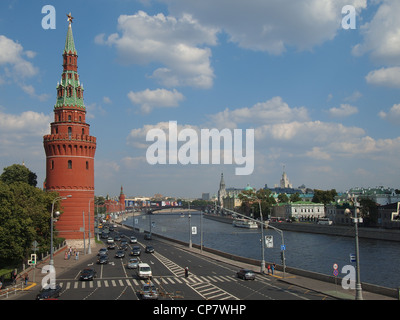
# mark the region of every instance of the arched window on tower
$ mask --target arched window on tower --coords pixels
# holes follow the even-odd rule
[[[72,128],[70,127],[68,127],[68,139],[70,139],[71,141],[72,135]]]
[[[72,169],[72,160],[68,160],[68,169]]]

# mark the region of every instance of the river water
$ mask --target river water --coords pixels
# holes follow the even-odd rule
[[[190,221],[187,214],[159,214],[143,215],[127,218],[124,224],[148,231],[151,225],[152,232],[189,243],[191,227],[196,227],[197,234],[191,234],[192,243],[200,245],[202,238],[203,246],[240,256],[262,260],[261,235],[260,229],[246,229],[233,227],[232,225],[204,218],[201,220],[201,213],[191,213]],[[287,231],[283,231],[285,249],[286,265],[292,267],[317,272],[328,275],[333,275],[333,264],[338,264],[340,272],[344,265],[356,265],[350,262],[350,254],[355,254],[355,241],[353,237],[343,237]],[[361,281],[386,287],[393,288],[400,288],[400,243],[380,240],[359,239],[360,253],[360,271]],[[280,254],[281,250],[281,235],[274,230],[266,229],[264,235],[273,235],[273,248],[264,248],[265,262],[281,264]],[[338,273],[340,277],[346,275]]]

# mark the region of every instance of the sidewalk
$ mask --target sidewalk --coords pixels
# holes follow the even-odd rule
[[[15,286],[8,286],[0,291],[0,299],[8,298],[12,300],[16,292],[21,291],[38,290],[37,286],[41,287],[42,280],[47,274],[47,272],[41,273],[43,267],[49,264],[50,257],[48,257],[38,263],[35,267],[31,267],[21,273],[21,277],[20,278],[18,278]],[[96,256],[99,250],[103,246],[100,244],[94,243],[91,248],[92,254],[83,254],[83,248],[77,248],[79,255],[79,259],[75,261],[75,257],[70,256],[70,259],[65,259],[65,253],[68,248],[67,246],[55,252],[53,258],[54,262],[54,266],[56,270],[56,279],[62,275],[65,272],[72,268],[77,264],[91,259]],[[27,272],[29,279],[27,285],[23,284],[23,279],[22,278]],[[1,295],[6,294],[7,290],[9,293],[8,297]]]

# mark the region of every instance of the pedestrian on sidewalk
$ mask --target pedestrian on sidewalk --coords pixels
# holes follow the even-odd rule
[[[29,277],[28,273],[25,273],[24,275],[25,287],[27,285],[29,278]]]
[[[272,276],[274,273],[275,267],[275,263],[273,263],[271,267]]]
[[[76,251],[75,256],[75,260],[78,260],[79,258],[79,251]]]
[[[270,274],[271,270],[271,266],[269,263],[267,266],[267,273]]]

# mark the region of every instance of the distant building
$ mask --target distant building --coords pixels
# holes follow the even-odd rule
[[[293,187],[291,183],[290,184],[289,180],[285,171],[285,165],[283,168],[283,172],[282,177],[280,181],[280,188],[288,188],[292,189]]]
[[[400,229],[400,220],[392,220],[392,214],[397,215],[399,212],[399,203],[397,202],[378,207],[378,223],[381,227],[393,229],[392,228]]]
[[[285,171],[285,167],[283,168],[282,179],[281,177],[279,186],[275,184],[274,188],[269,188],[266,183],[263,189],[268,190],[270,190],[276,200],[278,194],[286,194],[290,196],[292,194],[298,193],[302,201],[307,201],[311,202],[311,201],[313,197],[313,190],[309,188],[306,188],[304,184],[297,188],[293,188],[293,186],[290,182],[288,177]]]
[[[210,194],[208,193],[202,193],[202,197],[201,198],[202,200],[209,201],[210,199]]]
[[[291,219],[293,218],[299,221],[315,221],[319,218],[325,217],[325,213],[324,204],[320,203],[316,203],[301,201],[290,203],[277,204],[272,207],[271,213],[271,217],[277,217],[287,219]]]
[[[223,207],[223,199],[226,195],[226,189],[224,180],[223,173],[221,173],[221,178],[218,193],[218,205],[222,207]]]
[[[400,194],[396,194],[395,190],[393,188],[389,188],[381,186],[373,188],[352,188],[345,193],[335,197],[335,201],[339,203],[349,200],[349,196],[355,195],[359,198],[367,198],[372,200],[376,203],[380,205],[385,205],[398,202],[400,201]]]

